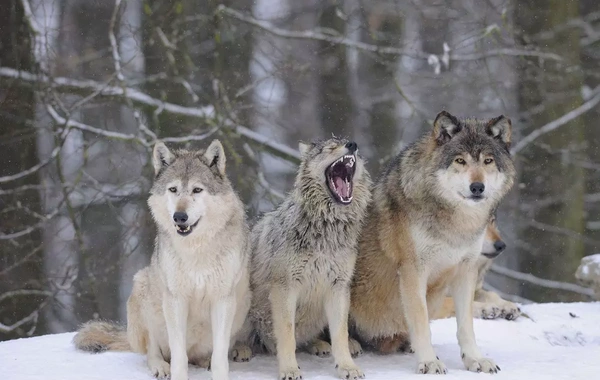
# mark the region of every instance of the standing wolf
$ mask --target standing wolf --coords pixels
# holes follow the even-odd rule
[[[156,175],[148,202],[158,229],[153,257],[149,266],[135,274],[133,288],[127,304],[127,331],[105,322],[87,322],[73,339],[77,348],[88,351],[129,350],[147,354],[148,367],[156,377],[177,380],[188,380],[188,364],[211,365],[213,380],[228,379],[228,352],[230,344],[246,317],[250,302],[247,241],[248,233],[243,204],[234,191],[225,173],[225,157],[222,145],[215,139],[205,152],[180,150],[172,152],[161,142],[154,147],[153,160]]]
[[[361,236],[352,291],[350,316],[360,340],[375,344],[408,333],[413,348],[417,356],[419,373],[446,373],[446,366],[437,358],[432,346],[428,312],[433,315],[449,290],[454,299],[458,329],[457,335],[464,365],[470,370],[496,373],[499,367],[490,359],[484,358],[476,345],[473,327],[473,296],[477,280],[477,261],[480,256],[486,227],[493,211],[514,183],[515,171],[509,152],[511,129],[510,120],[502,116],[489,120],[459,119],[444,111],[436,117],[432,131],[410,146],[391,161],[375,186],[369,215]]]
[[[249,315],[254,337],[272,353],[277,353],[280,379],[294,380],[302,378],[295,354],[297,345],[307,345],[314,353],[332,350],[340,378],[355,379],[365,377],[351,357],[348,342],[348,328],[349,288],[356,258],[357,241],[370,199],[370,178],[365,168],[356,143],[335,139],[300,145],[302,159],[293,190],[287,199],[274,211],[266,214],[253,229],[251,235],[252,256],[251,263],[251,284],[254,295]],[[332,341],[331,348],[326,342],[316,339],[328,323]]]

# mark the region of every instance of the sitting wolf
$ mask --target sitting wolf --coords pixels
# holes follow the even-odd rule
[[[297,346],[305,346],[314,353],[332,350],[339,377],[353,380],[365,376],[352,359],[348,344],[348,311],[350,299],[349,289],[355,263],[358,237],[370,198],[370,178],[359,155],[357,143],[336,139],[299,144],[302,158],[293,190],[287,198],[276,210],[266,214],[251,231],[251,287],[254,295],[248,321],[252,327],[250,342],[260,342],[270,353],[277,353],[280,379],[293,380],[300,379],[301,375],[295,353]],[[317,338],[328,324],[333,340],[331,346]]]

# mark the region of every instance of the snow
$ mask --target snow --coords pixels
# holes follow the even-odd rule
[[[494,379],[525,379],[529,380],[548,379],[595,379],[600,369],[600,302],[590,303],[546,304],[525,305],[521,308],[531,319],[522,317],[515,321],[496,320],[488,321],[476,319],[474,324],[478,343],[483,353],[495,360],[502,370]],[[76,351],[71,342],[74,333],[66,333],[9,341],[0,343],[0,379],[5,380],[79,380],[83,379],[90,380],[153,380],[146,365],[144,356],[132,353],[112,353],[91,354]],[[432,322],[432,334],[435,351],[448,367],[450,373],[443,379],[486,379],[493,375],[472,373],[465,370],[459,356],[459,348],[456,341],[456,326],[454,318]],[[356,359],[370,380],[395,379],[423,379],[423,375],[414,374],[416,363],[414,355],[399,354],[384,356],[368,353]],[[274,357],[259,356],[254,358],[248,363],[231,363],[230,380],[241,379],[252,380],[277,378],[277,364]],[[304,374],[304,379],[335,379],[333,358],[322,359],[299,352],[298,360]],[[190,366],[190,380],[210,379],[210,372]]]

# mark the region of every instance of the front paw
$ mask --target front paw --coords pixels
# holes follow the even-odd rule
[[[331,346],[329,343],[322,340],[317,340],[308,345],[308,352],[312,354],[323,358],[326,357],[330,356],[331,352]]]
[[[438,359],[437,360],[420,362],[417,369],[417,373],[422,374],[447,374],[447,369],[443,362]]]
[[[521,310],[516,304],[507,301],[502,304],[501,309],[501,317],[506,319],[507,320],[514,320],[518,318],[521,314]]]
[[[282,380],[300,380],[303,378],[302,377],[299,366],[295,368],[281,369],[280,368],[279,375],[279,379]]]
[[[356,357],[363,354],[363,350],[361,344],[356,340],[352,338],[349,338],[348,344],[349,346],[349,350],[352,357]]]
[[[473,309],[475,318],[487,319],[492,320],[490,319],[495,319],[501,316],[501,309],[496,304],[490,303],[482,303],[476,302]]]
[[[169,363],[166,362],[161,360],[162,361],[158,361],[148,364],[150,365],[150,369],[154,377],[155,377],[160,380],[165,380],[170,378],[170,367]]]
[[[482,372],[487,373],[494,374],[500,371],[500,367],[491,359],[487,358],[482,358],[474,359],[476,358],[463,357],[463,362],[465,366],[469,371],[476,372]]]
[[[246,345],[238,345],[234,346],[230,353],[231,360],[235,362],[248,362],[252,357],[252,352],[251,348]]]
[[[352,379],[350,380],[364,379],[365,376],[361,369],[353,363],[351,363],[344,365],[336,365],[337,372],[340,379]]]

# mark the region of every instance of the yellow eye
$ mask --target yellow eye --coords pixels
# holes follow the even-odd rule
[[[201,188],[194,188],[193,191],[193,193],[197,194],[202,192],[204,190]]]
[[[457,158],[456,157],[455,162],[461,165],[465,165],[466,163],[466,161],[462,158]]]
[[[488,165],[492,163],[494,160],[491,158],[487,158],[484,160],[484,164]]]
[[[177,188],[176,187],[172,187],[168,189],[170,192],[175,193],[177,192]]]

